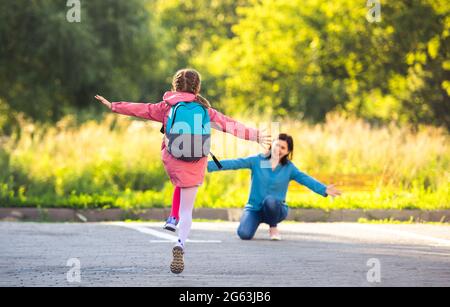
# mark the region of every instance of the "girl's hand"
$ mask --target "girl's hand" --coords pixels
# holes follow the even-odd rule
[[[326,189],[326,193],[331,196],[334,197],[338,196],[342,194],[342,192],[336,189],[334,184],[329,184],[331,185],[328,185]]]
[[[97,95],[94,97],[101,102],[101,103],[105,105],[110,109],[111,109],[112,105],[111,106],[111,102],[108,101],[108,100],[101,96]]]
[[[272,142],[272,135],[271,137],[270,133],[266,132],[266,129],[263,129],[258,131],[258,137],[257,142],[262,145],[265,149],[268,149]]]

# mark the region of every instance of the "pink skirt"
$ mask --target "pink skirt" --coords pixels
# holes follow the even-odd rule
[[[208,157],[204,157],[197,161],[193,162],[188,162],[177,159],[170,154],[166,149],[164,142],[163,143],[161,153],[163,163],[165,170],[174,186],[182,187],[183,188],[188,187],[199,186],[203,183],[208,161]]]

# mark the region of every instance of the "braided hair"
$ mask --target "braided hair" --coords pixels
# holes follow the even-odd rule
[[[196,100],[206,108],[210,108],[211,106],[210,102],[205,98],[200,95],[201,83],[201,76],[196,70],[192,69],[182,69],[177,71],[173,78],[172,85],[172,90],[179,92],[186,92],[191,93],[196,95]]]

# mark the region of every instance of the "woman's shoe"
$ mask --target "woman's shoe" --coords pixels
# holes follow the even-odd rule
[[[270,240],[275,241],[280,241],[281,239],[281,237],[277,228],[275,227],[271,227],[269,230],[269,232]]]
[[[173,255],[173,259],[171,264],[170,267],[172,273],[176,274],[180,274],[184,269],[184,252],[182,247],[180,246],[175,246],[172,251]]]

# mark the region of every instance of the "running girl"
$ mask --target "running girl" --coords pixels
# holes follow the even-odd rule
[[[172,90],[165,93],[161,102],[153,103],[110,102],[102,96],[96,95],[95,98],[116,113],[142,118],[163,123],[166,128],[169,116],[174,106],[180,103],[199,103],[204,107],[211,122],[211,127],[246,140],[255,141],[263,145],[269,146],[271,142],[271,136],[258,130],[246,126],[224,115],[211,107],[209,101],[200,95],[201,85],[201,76],[195,69],[181,69],[174,75],[172,83]],[[164,167],[174,187],[174,202],[179,200],[179,222],[178,242],[172,250],[173,258],[170,268],[173,273],[181,273],[184,269],[184,249],[192,224],[192,214],[197,191],[199,186],[203,183],[207,162],[207,156],[202,157],[195,161],[185,161],[178,158],[169,152],[167,137],[164,137],[161,147],[161,154]]]

